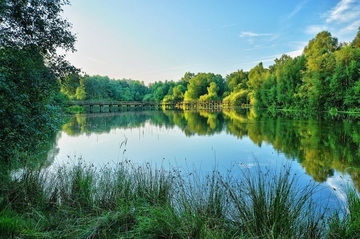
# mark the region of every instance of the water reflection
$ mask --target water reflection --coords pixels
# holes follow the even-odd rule
[[[75,115],[70,121],[63,126],[63,133],[60,138],[59,143],[60,152],[58,158],[71,154],[81,154],[85,160],[115,161],[128,157],[139,160],[160,162],[170,160],[175,164],[185,164],[184,160],[209,169],[219,161],[227,167],[234,162],[249,162],[255,158],[261,162],[277,164],[282,160],[293,160],[298,162],[308,175],[318,182],[327,182],[333,185],[335,178],[340,180],[342,184],[352,181],[359,190],[360,183],[359,171],[360,165],[360,124],[345,120],[325,120],[321,118],[304,119],[275,118],[263,114],[259,114],[252,110],[228,111],[219,112],[183,111],[156,111],[112,113],[108,114]],[[206,166],[205,162],[211,161],[211,166]],[[104,148],[99,152],[94,149]],[[127,139],[127,146],[123,144]],[[84,156],[89,152],[91,156]]]

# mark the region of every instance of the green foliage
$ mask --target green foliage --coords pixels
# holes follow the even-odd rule
[[[258,92],[257,99],[255,106],[259,108],[267,108],[274,107],[277,101],[276,96],[277,98],[277,91],[276,87],[277,87],[276,81],[276,77],[273,75],[269,75],[268,77],[264,79],[264,81],[261,86],[261,87]]]
[[[77,89],[80,88],[80,76],[77,74],[69,74],[71,75],[67,75],[61,82],[61,92],[62,92],[69,96],[69,98],[73,100],[74,99],[78,99],[77,94],[78,96]],[[85,97],[81,98],[84,99]]]
[[[303,83],[300,89],[305,101],[307,102],[307,106],[311,109],[320,110],[325,110],[324,108],[329,90],[328,85],[329,78],[334,70],[335,64],[335,57],[334,52],[338,49],[337,39],[332,37],[329,32],[323,31],[318,34],[315,38],[311,40],[304,50],[304,54],[306,58],[307,62],[306,64],[307,68],[303,78]]]
[[[83,79],[80,80],[80,84],[76,89],[75,94],[75,98],[78,100],[85,100],[87,95],[86,93],[84,81]]]
[[[297,100],[296,98],[296,94],[302,82],[301,81],[302,77],[302,73],[305,69],[305,63],[306,63],[304,55],[297,57],[293,59],[287,55],[283,55],[280,59],[275,59],[275,66],[274,64],[277,87],[276,86],[277,99],[276,103],[277,107],[284,108],[289,108],[294,105]]]
[[[262,63],[260,63],[249,71],[249,79],[247,83],[248,87],[251,89],[256,90],[260,88],[262,83],[264,74],[266,73],[267,69],[264,68]]]
[[[167,99],[168,100],[173,100],[172,94],[174,86],[175,86],[175,82],[171,81],[166,81],[164,82],[159,82],[151,83],[149,86],[149,99],[156,101],[160,101],[165,100],[166,97]],[[150,97],[151,95],[151,99]]]
[[[176,85],[173,89],[173,99],[176,101],[182,101],[184,98],[184,94],[186,91],[186,87],[180,84],[178,85]]]
[[[186,72],[182,78],[181,79],[179,83],[185,87],[187,87],[187,86],[192,78],[195,77],[195,74],[190,72]]]
[[[241,90],[232,92],[232,93],[223,99],[223,102],[228,103],[232,105],[240,105],[247,104],[248,102],[248,90],[243,90],[243,89]]]
[[[0,126],[2,129],[0,132],[0,158],[8,162],[13,160],[17,161],[21,160],[22,156],[25,152],[32,153],[38,148],[38,144],[41,140],[48,139],[55,130],[57,123],[54,119],[57,119],[58,107],[62,100],[59,96],[59,84],[53,72],[45,65],[43,56],[38,52],[36,48],[30,47],[19,50],[11,48],[0,48],[0,109],[1,119]]]
[[[4,26],[1,32],[2,45],[8,47],[19,47],[21,48],[30,45],[36,45],[39,50],[43,53],[55,53],[58,47],[59,48],[74,50],[75,37],[69,31],[70,23],[61,18],[62,6],[69,4],[68,0],[41,1],[43,0],[25,0],[21,1],[6,1],[3,5],[4,9],[2,17]]]
[[[341,43],[326,30],[317,34],[315,38],[311,39],[300,56],[293,58],[287,55],[283,55],[275,60],[275,64],[265,68],[261,62],[248,72],[241,70],[231,73],[224,79],[219,75],[211,73],[196,73],[186,72],[178,82],[170,81],[150,83],[148,87],[139,86],[139,82],[131,80],[110,80],[106,77],[94,76],[84,76],[74,95],[72,86],[79,83],[71,76],[64,81],[63,91],[71,92],[70,98],[85,99],[137,100],[150,101],[197,101],[222,100],[233,105],[249,104],[259,108],[267,108],[272,110],[279,109],[292,110],[296,109],[322,111],[327,111],[335,107],[341,111],[354,110],[360,102],[360,85],[359,80],[360,54],[357,45],[359,32],[352,43]]]
[[[349,189],[348,193],[347,194],[347,203],[349,208],[349,212],[348,216],[350,217],[349,220],[350,225],[349,225],[348,229],[351,236],[356,237],[360,236],[360,196],[358,192],[354,189]]]
[[[212,73],[198,73],[198,74],[191,78],[187,87],[187,91],[185,92],[184,99],[186,101],[197,100],[203,95],[205,95],[210,92],[208,92],[208,86],[211,91],[211,95],[207,96],[211,98],[216,98],[223,95],[225,87],[224,80],[221,75],[216,75]],[[211,87],[210,86],[211,82],[216,84]]]
[[[111,79],[106,76],[98,76],[100,75],[91,76],[87,75],[83,76],[74,75],[70,75],[61,82],[62,87],[62,91],[68,95],[70,99],[83,100],[104,100],[131,101],[142,101],[145,97],[145,100],[153,99],[152,95],[148,94],[149,89],[144,85],[144,82],[133,80],[128,80],[124,79],[120,80]]]
[[[75,36],[71,34],[70,29],[71,25],[61,17],[62,7],[70,2],[63,0],[45,1],[41,0],[25,0],[21,1],[1,1],[2,19],[0,33],[0,115],[1,119],[0,144],[0,160],[14,163],[34,157],[33,159],[40,158],[35,152],[44,147],[44,141],[49,140],[58,127],[58,109],[63,105],[65,98],[60,92],[59,80],[68,74],[75,73],[76,69],[67,62],[64,57],[57,55],[57,51],[60,47],[66,51],[74,51]]]
[[[264,80],[268,77],[269,73],[267,69],[264,68],[262,63],[260,63],[249,71],[249,79],[247,83],[249,89],[250,89],[249,95],[249,100],[250,104],[254,105],[258,104],[256,102],[260,97],[259,90]]]
[[[311,199],[311,195],[316,191],[316,185],[307,185],[304,187],[299,187],[298,182],[300,176],[295,176],[290,171],[291,167],[284,164],[280,170],[271,171],[267,168],[263,169],[258,165],[255,174],[245,164],[243,169],[241,169],[243,177],[234,184],[226,185],[229,191],[229,195],[234,204],[234,208],[230,213],[232,220],[238,223],[238,227],[243,228],[246,234],[250,238],[267,238],[269,234],[273,238],[322,238],[324,221],[320,219],[327,215],[324,214],[317,215],[317,207]]]
[[[334,59],[333,54],[338,48],[338,41],[336,38],[332,37],[330,33],[326,31],[321,31],[323,32],[318,33],[314,39],[310,40],[308,44],[304,49],[304,54],[307,59],[307,70],[310,72],[318,72],[326,74],[331,73],[334,67]]]
[[[310,40],[307,46],[305,47],[302,55],[293,59],[290,56],[284,55],[279,59],[275,59],[275,64],[265,69],[261,63],[250,70],[247,84],[249,88],[248,96],[250,103],[256,107],[274,109],[278,108],[287,109],[297,109],[321,111],[328,111],[334,107],[342,111],[356,108],[359,103],[359,70],[360,65],[359,48],[354,47],[357,38],[350,44],[343,43],[339,45],[337,39],[331,36],[330,32],[324,31],[316,35],[314,39]]]
[[[360,26],[356,36],[352,42],[352,44],[351,42],[352,47],[356,48],[360,48]]]
[[[0,211],[0,233],[1,231],[0,237],[1,239],[14,238],[21,233],[20,229],[23,225],[22,224],[24,223],[20,216],[19,216],[14,212],[8,209],[4,209],[6,210]]]
[[[207,92],[209,93],[200,96],[199,100],[202,101],[206,101],[219,100],[220,97],[218,95],[219,88],[215,82],[211,82],[209,87],[207,87]]]
[[[243,70],[239,70],[236,72],[234,72],[226,76],[226,95],[227,95],[237,90],[243,89],[247,89],[248,73],[249,72],[244,72]]]
[[[78,113],[82,113],[84,112],[84,108],[80,106],[72,106],[68,107],[65,109],[66,113],[74,114]]]
[[[349,239],[354,238],[358,238],[360,235],[360,197],[359,193],[352,188],[348,188],[346,192],[347,196],[347,202],[343,212],[335,212],[330,219],[329,226],[329,230],[327,234],[327,238],[335,239],[339,238]]]
[[[46,64],[57,77],[61,78],[70,73],[78,70],[65,60],[65,55],[57,55],[57,50],[60,48],[66,51],[75,51],[74,45],[76,37],[70,32],[71,24],[66,20],[61,17],[62,7],[69,4],[69,0],[55,0],[51,1],[37,0],[24,0],[20,1],[7,1],[3,2],[3,9],[0,36],[1,42],[0,47],[21,49],[31,47],[36,48],[38,52],[46,58]]]

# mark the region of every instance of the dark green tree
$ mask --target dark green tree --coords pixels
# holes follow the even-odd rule
[[[264,81],[268,76],[270,74],[269,70],[264,68],[262,62],[260,62],[260,63],[250,70],[249,73],[248,79],[249,79],[247,83],[249,89],[249,93],[248,95],[250,104],[255,105],[257,104],[257,101],[261,101],[259,92],[262,85]]]
[[[254,106],[261,108],[265,108],[276,107],[277,99],[276,89],[277,85],[276,82],[276,78],[274,74],[268,74],[268,77],[264,79],[264,81],[261,86],[256,95],[257,97],[256,105]]]
[[[70,63],[65,60],[65,55],[59,55],[57,52],[58,48],[67,51],[75,51],[74,45],[76,38],[74,34],[70,31],[71,23],[61,17],[62,7],[69,4],[69,0],[3,0],[1,6],[3,7],[0,24],[0,43],[1,47],[8,47],[20,49],[32,45],[43,55],[46,66],[51,68],[54,73],[59,77],[65,77],[69,72],[78,71]]]
[[[302,55],[293,59],[290,56],[284,55],[278,59],[275,59],[274,70],[273,74],[275,74],[277,86],[276,89],[277,100],[276,104],[278,108],[290,108],[294,107],[297,101],[295,97],[298,90],[302,82],[301,81],[302,77],[302,73],[305,69],[305,63],[306,63],[304,55]]]
[[[70,73],[75,73],[76,69],[63,59],[65,57],[57,54],[57,49],[61,48],[66,51],[74,51],[75,36],[70,32],[71,24],[62,18],[61,14],[63,6],[70,2],[64,0],[6,0],[0,2],[0,106],[0,140],[0,159],[4,161],[20,160],[27,158],[31,155],[37,157],[35,151],[42,145],[41,141],[48,139],[57,129],[55,121],[59,104],[62,98],[59,81]]]
[[[345,110],[353,108],[357,108],[360,102],[360,97],[358,89],[358,86],[360,78],[360,48],[353,48],[350,44],[335,52],[336,66],[330,82],[330,93],[333,98],[331,106],[337,109],[341,110]]]

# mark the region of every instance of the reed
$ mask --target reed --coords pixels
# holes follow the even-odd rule
[[[231,202],[232,210],[230,210],[230,216],[232,221],[246,237],[253,238],[323,238],[324,220],[325,212],[321,212],[320,208],[312,200],[312,195],[318,190],[318,186],[310,183],[305,186],[300,186],[298,182],[301,176],[292,174],[290,165],[283,165],[280,170],[276,170],[272,171],[266,167],[262,169],[258,164],[255,169],[245,166],[241,169],[242,177],[236,180],[232,180],[224,182]]]
[[[329,219],[329,228],[327,232],[327,238],[331,238],[335,239],[340,238],[348,239],[353,238],[360,238],[360,197],[359,193],[355,191],[356,190],[350,187],[346,189],[346,203],[342,209],[342,210],[334,212],[334,213]]]
[[[290,165],[285,165],[274,172],[267,168],[242,166],[239,173],[233,173],[231,169],[225,176],[218,172],[216,168],[211,172],[203,174],[195,170],[185,170],[175,167],[168,169],[161,167],[155,167],[148,163],[139,166],[128,160],[118,163],[104,165],[100,169],[79,159],[76,164],[59,166],[56,170],[23,170],[1,185],[2,194],[0,204],[0,238],[353,238],[358,235],[360,222],[360,196],[354,191],[349,191],[346,212],[333,211],[331,215],[321,210],[319,205],[311,199],[319,188],[314,182],[304,186],[299,185],[301,178],[290,173],[291,169]]]

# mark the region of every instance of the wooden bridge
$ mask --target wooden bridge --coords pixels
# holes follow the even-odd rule
[[[141,109],[148,109],[152,110],[167,109],[219,109],[229,107],[229,104],[225,103],[221,101],[180,101],[167,102],[145,101],[115,101],[95,100],[90,101],[69,101],[67,106],[86,106],[90,107],[90,112],[94,112],[93,111],[94,106],[100,106],[100,112],[104,112],[104,106],[108,106],[110,113],[116,107],[118,111],[124,108],[127,110],[136,109],[134,110]]]

